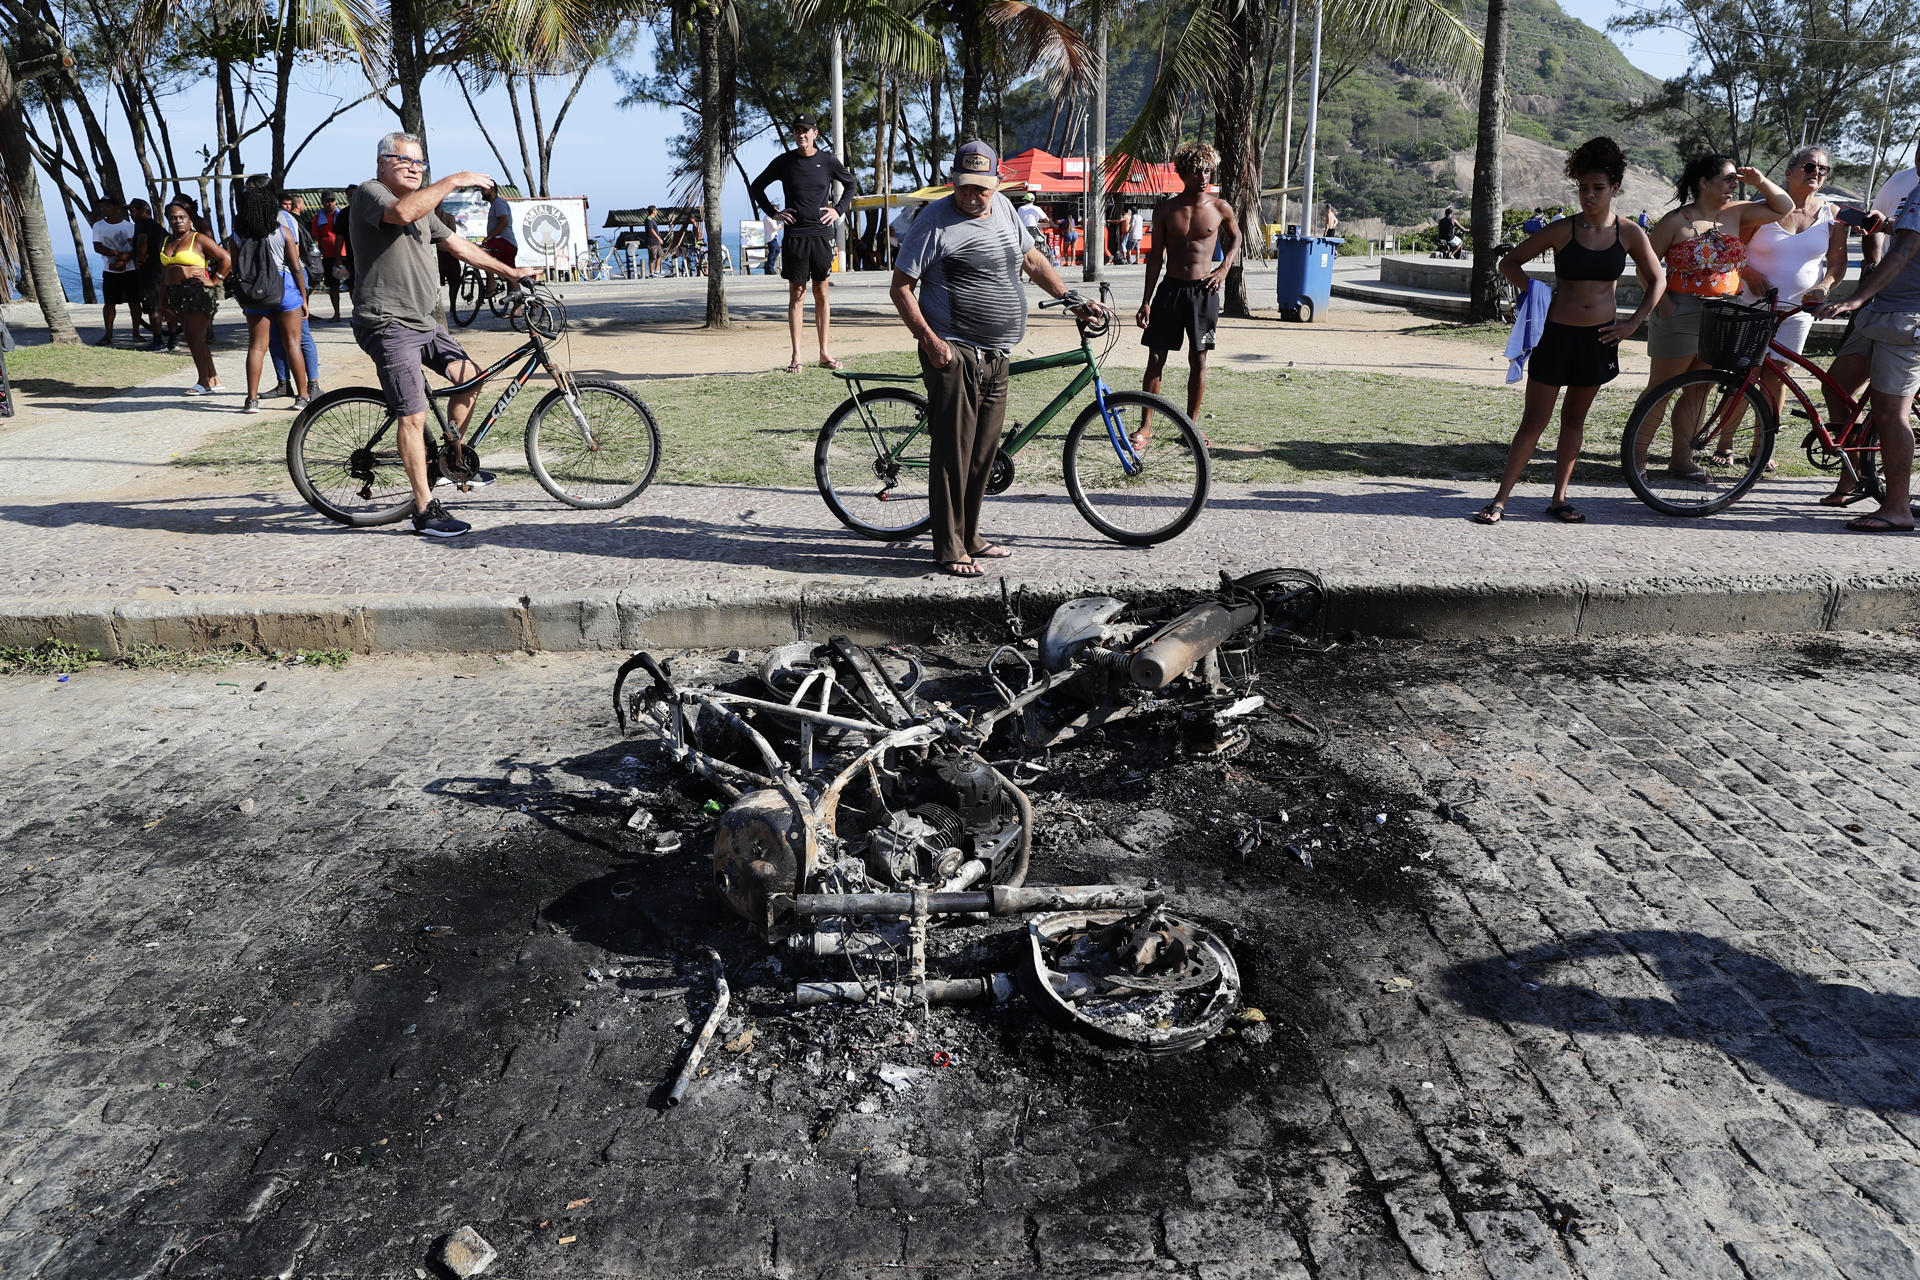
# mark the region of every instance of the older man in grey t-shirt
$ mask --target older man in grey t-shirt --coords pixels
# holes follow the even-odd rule
[[[936,560],[941,571],[960,577],[980,577],[984,572],[976,560],[1005,558],[1011,552],[980,537],[979,516],[1004,420],[1010,350],[1024,337],[1027,302],[1019,277],[1022,266],[1038,286],[1059,299],[1070,296],[1046,255],[1032,244],[1008,200],[998,193],[998,156],[985,142],[973,141],[958,147],[953,170],[954,194],[924,207],[913,219],[896,259],[891,296],[902,319],[916,337],[929,404],[929,500]],[[1075,311],[1082,316],[1107,315],[1106,307],[1074,297]]]
[[[1878,511],[1849,520],[1847,528],[1859,532],[1911,531],[1916,527],[1910,497],[1915,438],[1910,418],[1916,394],[1920,392],[1920,259],[1920,187],[1906,195],[1891,225],[1892,248],[1849,298],[1820,308],[1823,318],[1859,311],[1852,331],[1835,360],[1829,375],[1842,387],[1870,385],[1872,422],[1880,440],[1883,495]]]
[[[456,383],[476,379],[482,371],[433,318],[438,296],[437,247],[481,269],[510,280],[536,278],[539,269],[512,267],[444,227],[434,213],[456,188],[492,188],[494,179],[483,173],[464,171],[427,185],[422,141],[409,133],[394,132],[379,140],[376,177],[357,186],[347,215],[355,271],[353,329],[357,344],[371,357],[389,410],[399,418],[394,438],[415,499],[414,531],[443,539],[466,533],[471,525],[452,517],[433,496],[424,436],[428,407],[423,368],[429,367]],[[448,419],[451,435],[460,436],[479,390],[476,386],[448,397]],[[490,472],[462,471],[464,489],[492,483]]]

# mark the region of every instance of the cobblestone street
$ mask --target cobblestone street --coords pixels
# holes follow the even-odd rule
[[[489,1276],[1266,1278],[1920,1278],[1920,748],[1909,687],[1920,641],[1881,637],[1346,647],[1279,667],[1272,688],[1326,734],[1326,764],[1379,802],[1395,847],[1409,849],[1403,892],[1351,890],[1331,850],[1311,869],[1273,850],[1179,877],[1167,887],[1232,928],[1266,1019],[1187,1057],[1140,1063],[1031,1031],[1025,1009],[935,1010],[915,1040],[876,1042],[884,1017],[785,1010],[771,954],[705,890],[700,812],[612,721],[609,655],[355,659],[341,671],[257,663],[0,679],[0,1278],[425,1277],[436,1239],[467,1223],[501,1250]],[[701,939],[719,939],[743,1028],[676,1111],[657,1092],[706,1006]],[[1169,875],[1121,834],[1059,824],[1034,856],[1036,884]],[[634,784],[684,821],[685,851],[650,854],[624,826]],[[1169,814],[1166,841],[1201,866],[1239,815]],[[1260,914],[1282,889],[1324,905],[1298,934]],[[872,1080],[878,1062],[919,1063],[899,1088]],[[1375,815],[1327,810],[1327,834]],[[954,1066],[928,1069],[928,1050],[952,1046]]]

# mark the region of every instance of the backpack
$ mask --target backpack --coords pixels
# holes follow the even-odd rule
[[[310,287],[317,287],[317,283],[324,278],[324,266],[315,238],[304,221],[297,221],[299,246],[305,275]]]
[[[283,285],[280,269],[273,257],[267,238],[234,236],[232,242],[233,268],[227,279],[232,296],[245,307],[277,307],[283,296]]]

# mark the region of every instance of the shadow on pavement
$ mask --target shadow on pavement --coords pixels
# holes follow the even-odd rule
[[[1819,981],[1768,958],[1696,932],[1648,930],[1593,934],[1453,967],[1444,973],[1445,990],[1468,1011],[1485,1018],[1590,1035],[1620,1035],[1690,1040],[1712,1045],[1810,1099],[1920,1115],[1920,1056],[1915,1053],[1914,1027],[1920,1026],[1920,998],[1878,993],[1842,983]],[[1608,988],[1643,988],[1649,970],[1670,988],[1666,996],[1617,996]],[[1866,1041],[1874,1044],[1880,1060],[1869,1055]]]

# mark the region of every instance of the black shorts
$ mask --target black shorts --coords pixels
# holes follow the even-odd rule
[[[819,282],[829,279],[835,247],[832,236],[798,235],[789,232],[784,236],[780,251],[780,276],[792,283]]]
[[[107,271],[102,274],[103,285],[102,300],[105,305],[137,305],[141,303],[142,296],[136,271],[116,272]]]
[[[386,403],[391,411],[401,416],[428,412],[428,400],[423,368],[431,368],[443,378],[452,362],[470,358],[442,327],[419,331],[393,322],[376,328],[353,327],[357,344],[372,358]]]
[[[1528,358],[1528,374],[1531,381],[1558,387],[1598,387],[1611,381],[1619,375],[1618,347],[1599,341],[1600,326],[1573,326],[1547,320],[1539,343]]]
[[[1221,311],[1222,292],[1208,286],[1205,280],[1185,281],[1166,278],[1161,281],[1153,297],[1149,318],[1142,340],[1144,346],[1156,351],[1170,351],[1180,349],[1184,338],[1195,351],[1209,351],[1215,346],[1215,331]]]

